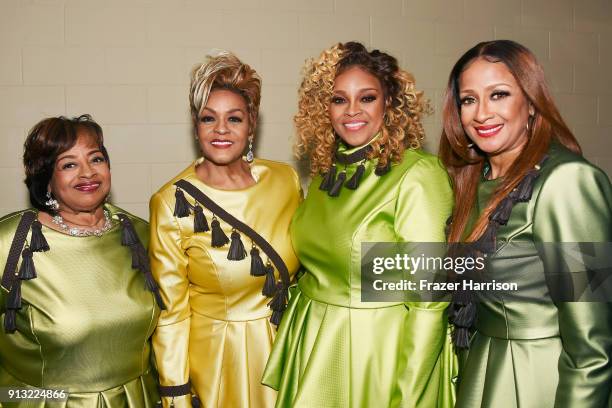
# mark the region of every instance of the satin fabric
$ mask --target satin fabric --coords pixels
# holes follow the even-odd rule
[[[392,241],[435,242],[444,240],[444,225],[452,207],[452,195],[447,174],[436,158],[418,150],[406,150],[401,164],[394,164],[390,172],[380,178],[374,174],[376,159],[365,162],[366,170],[360,186],[354,191],[343,187],[339,197],[331,197],[319,188],[321,177],[314,177],[305,201],[295,214],[291,229],[292,240],[305,271],[294,288],[262,381],[279,391],[276,407],[452,407],[454,390],[451,381],[456,369],[456,363],[448,335],[446,303],[370,303],[361,301],[360,255],[362,242]],[[347,178],[351,177],[358,164],[347,165]]]
[[[514,205],[508,224],[498,229],[498,250],[490,259],[489,278],[502,282],[516,282],[525,301],[508,300],[502,296],[496,301],[479,303],[476,331],[460,375],[457,408],[478,407],[515,408],[577,407],[584,408],[608,406],[612,384],[612,310],[609,303],[578,302],[554,304],[550,296],[549,286],[557,275],[550,274],[558,270],[565,253],[538,250],[536,243],[549,242],[612,242],[612,189],[605,173],[558,145],[554,143],[536,181],[531,201]],[[500,180],[483,181],[479,184],[477,212],[482,211]]]
[[[4,407],[69,407],[82,408],[117,407],[152,408],[158,400],[156,381],[151,363],[150,337],[155,327],[159,312],[152,293],[146,289],[143,274],[131,268],[131,253],[129,248],[121,245],[121,229],[116,215],[120,212],[129,216],[143,244],[148,245],[148,224],[116,207],[106,204],[116,225],[101,237],[72,237],[43,226],[42,231],[51,249],[47,252],[36,252],[32,255],[38,277],[21,283],[23,308],[17,312],[17,332],[11,335],[0,330],[0,387],[30,387],[64,389],[70,394],[65,402],[28,402],[0,404]],[[0,220],[0,259],[4,265],[22,211],[7,216]],[[7,290],[0,288],[0,318],[3,319]]]
[[[251,166],[251,172],[256,181],[256,185],[240,190],[222,190],[213,188],[200,181],[195,174],[195,166],[199,161],[191,165],[159,190],[151,199],[151,238],[150,255],[152,270],[160,285],[161,292],[168,309],[162,312],[153,341],[161,385],[181,385],[191,381],[193,391],[206,407],[272,407],[277,394],[271,389],[260,384],[261,376],[273,342],[275,329],[270,322],[271,310],[266,306],[270,299],[261,294],[265,277],[250,276],[250,255],[240,261],[227,261],[228,245],[216,249],[210,245],[211,232],[193,233],[194,216],[179,218],[173,216],[175,200],[175,180],[182,179],[189,181],[232,215],[248,225],[266,239],[284,259],[292,278],[299,265],[290,242],[289,227],[292,216],[301,200],[300,180],[290,166],[257,158]],[[174,397],[175,407],[191,407],[191,396]],[[243,234],[241,239],[247,251],[251,250],[251,241]],[[228,237],[232,231],[229,225],[220,220],[221,226]],[[211,213],[204,209],[209,225],[212,219]],[[168,406],[172,399],[163,397],[164,406]],[[193,199],[186,193],[187,201],[193,204]],[[265,254],[261,251],[263,262],[267,260]]]

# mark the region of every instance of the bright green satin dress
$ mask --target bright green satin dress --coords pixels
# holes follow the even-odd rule
[[[536,181],[531,201],[514,205],[507,225],[498,230],[498,250],[491,259],[489,270],[492,278],[500,282],[517,282],[521,295],[541,301],[518,301],[501,298],[496,302],[479,303],[476,329],[466,361],[460,372],[457,407],[534,408],[559,407],[593,408],[609,406],[612,387],[612,309],[610,303],[578,302],[553,304],[545,275],[555,270],[563,255],[539,250],[535,243],[550,242],[612,242],[612,189],[605,173],[558,145],[554,143]],[[478,212],[483,209],[498,184],[497,180],[487,181],[483,179],[478,188]]]
[[[143,274],[131,268],[131,253],[129,248],[121,245],[121,229],[116,213],[122,213],[129,216],[143,244],[147,247],[149,232],[147,223],[111,205],[106,205],[117,225],[100,237],[73,237],[43,226],[42,231],[50,247],[49,252],[34,252],[33,259],[37,274],[35,279],[22,282],[22,308],[17,314],[17,332],[8,335],[0,326],[0,387],[60,389],[68,391],[69,396],[66,401],[58,402],[40,401],[0,403],[1,407],[40,408],[44,407],[91,408],[153,408],[158,400],[156,377],[152,368],[150,338],[157,322],[159,312],[152,293],[146,289]],[[0,260],[3,268],[22,211],[5,216],[0,221]],[[0,286],[0,319],[3,319],[7,290]]]
[[[388,241],[393,242],[444,242],[444,227],[453,203],[448,177],[437,158],[418,150],[406,150],[401,164],[393,165],[390,172],[380,177],[374,174],[376,160],[366,161],[366,172],[357,190],[342,189],[339,197],[331,197],[319,188],[321,177],[314,177],[307,197],[294,216],[291,228],[292,241],[305,272],[291,294],[290,304],[283,318],[263,379],[264,383],[278,390],[277,407],[341,408],[354,407],[452,407],[454,390],[451,381],[456,366],[447,329],[446,303],[366,303],[361,301],[360,253],[362,242]],[[347,167],[348,176],[354,173],[357,163]]]

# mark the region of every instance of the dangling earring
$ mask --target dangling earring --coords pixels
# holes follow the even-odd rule
[[[474,147],[474,143],[473,142],[468,144],[467,143],[467,147],[468,149],[472,149]]]
[[[59,209],[59,205],[58,201],[54,198],[52,196],[50,191],[49,190],[46,194],[47,202],[46,200],[45,204],[49,209],[53,211],[57,211]]]
[[[246,160],[248,163],[252,163],[254,159],[253,146],[253,139],[252,135],[249,139],[248,151],[246,155]]]

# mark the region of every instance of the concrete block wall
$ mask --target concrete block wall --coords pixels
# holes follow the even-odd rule
[[[0,192],[0,215],[28,206],[21,162],[22,144],[28,130],[44,116],[89,113],[102,124],[112,163],[113,184],[112,199],[117,204],[146,218],[149,195],[198,156],[189,121],[187,91],[190,69],[214,48],[232,50],[261,73],[264,85],[257,145],[258,156],[292,163],[293,126],[291,120],[296,108],[296,93],[304,60],[338,41],[356,40],[394,54],[405,68],[415,73],[418,87],[425,90],[437,112],[426,120],[427,150],[436,151],[440,129],[440,106],[445,83],[452,64],[462,53],[477,42],[497,38],[515,39],[532,49],[543,64],[560,109],[581,142],[588,158],[612,174],[612,37],[612,2],[605,0],[124,0],[0,0]]]

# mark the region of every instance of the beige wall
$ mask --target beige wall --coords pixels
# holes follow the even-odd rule
[[[392,53],[416,76],[418,86],[424,90],[436,107],[436,114],[427,120],[427,148],[435,151],[440,129],[439,104],[449,70],[460,54],[478,41],[500,38],[516,39],[532,49],[543,64],[560,108],[584,147],[586,156],[612,175],[612,0],[166,0],[0,0],[0,192],[0,214],[28,206],[20,159],[23,140],[30,126],[45,116],[90,113],[103,125],[113,167],[113,201],[146,218],[148,196],[196,156],[188,118],[187,87],[190,68],[212,48],[225,48],[235,52],[260,72],[264,82],[257,155],[291,163],[292,118],[296,103],[296,92],[303,60],[337,41],[357,40]]]

